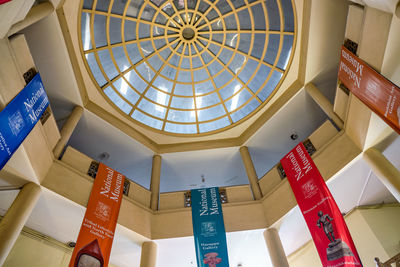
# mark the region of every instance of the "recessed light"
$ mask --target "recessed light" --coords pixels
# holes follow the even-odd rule
[[[99,153],[98,159],[101,160],[105,160],[109,159],[110,155],[108,154],[110,153],[104,152],[100,154]]]
[[[293,140],[296,140],[298,137],[299,136],[295,133],[294,133],[289,137]]]

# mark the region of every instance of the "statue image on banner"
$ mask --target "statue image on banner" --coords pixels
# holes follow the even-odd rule
[[[317,213],[319,217],[317,221],[317,225],[320,229],[322,227],[326,235],[330,242],[327,249],[326,248],[327,256],[327,260],[330,261],[336,260],[345,256],[354,256],[350,249],[346,243],[340,239],[335,239],[332,221],[334,220],[327,214],[324,214],[321,210]]]
[[[221,263],[222,259],[221,258],[217,258],[218,254],[219,253],[211,252],[204,255],[205,257],[203,261],[206,265],[207,263],[209,267],[216,267],[217,264]]]
[[[104,261],[100,247],[97,238],[90,243],[85,246],[79,251],[75,260],[75,262],[74,267],[103,267],[104,263]]]

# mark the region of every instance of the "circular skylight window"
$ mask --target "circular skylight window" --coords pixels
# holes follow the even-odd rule
[[[289,62],[292,56],[295,37],[295,19],[292,0],[272,0],[262,1],[240,0],[145,0],[83,0],[81,7],[81,49],[88,69],[101,92],[123,113],[136,121],[155,129],[176,134],[196,134],[214,132],[236,124],[256,111],[270,99],[286,73]]]

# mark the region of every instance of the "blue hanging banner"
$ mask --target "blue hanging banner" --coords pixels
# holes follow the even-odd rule
[[[45,92],[40,75],[37,74],[20,93],[13,99],[10,102],[0,113],[0,170],[1,170],[31,131],[38,121],[50,103]]]
[[[198,267],[229,267],[225,229],[219,192],[217,186],[212,188],[199,189],[191,190],[191,200],[192,214],[193,230],[195,242],[196,254]]]

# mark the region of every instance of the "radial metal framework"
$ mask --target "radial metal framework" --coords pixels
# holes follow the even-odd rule
[[[80,45],[86,66],[102,94],[125,115],[151,128],[174,134],[187,135],[217,132],[239,123],[262,107],[272,96],[284,78],[293,55],[293,48],[296,37],[296,20],[292,0],[269,0],[265,1],[229,0],[85,0],[81,2],[80,23]]]

